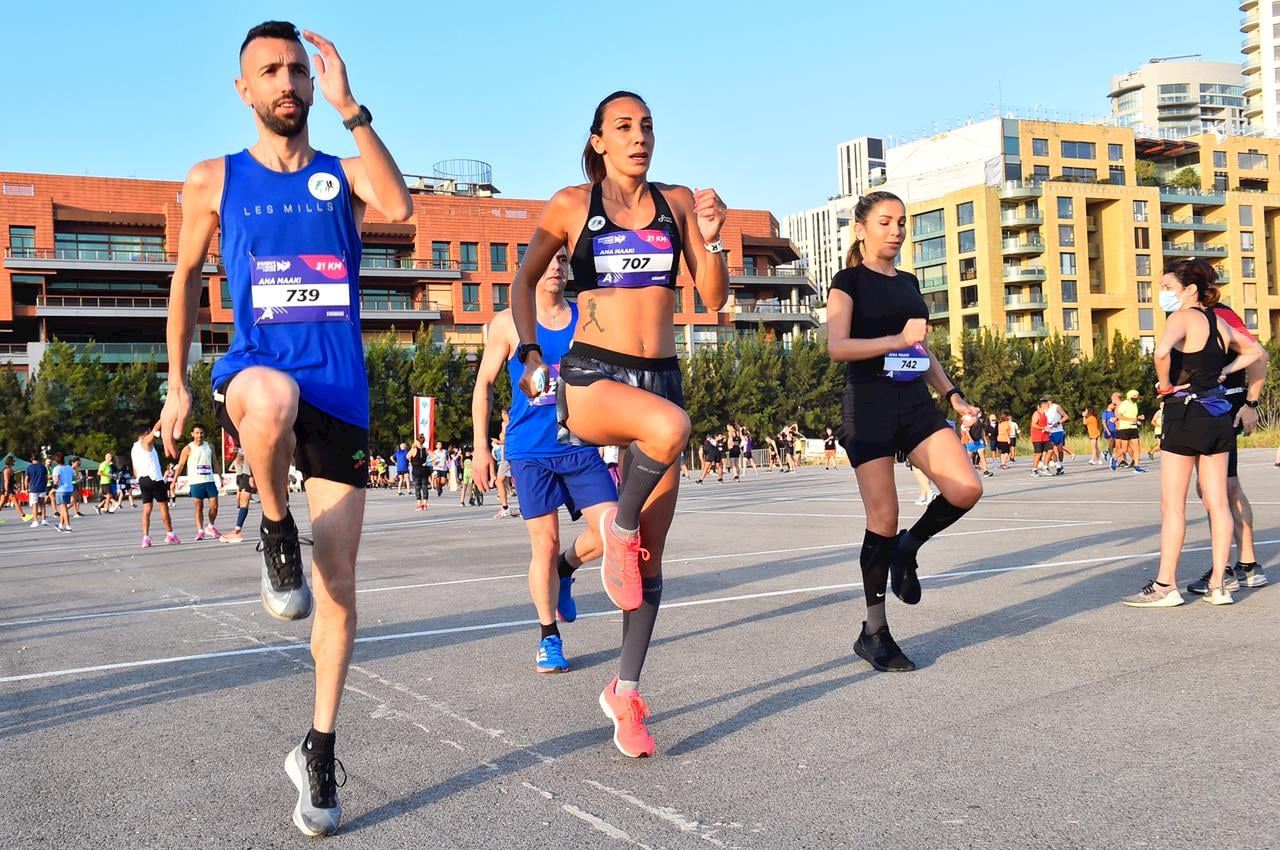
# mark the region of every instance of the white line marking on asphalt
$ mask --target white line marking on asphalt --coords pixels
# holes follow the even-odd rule
[[[632,838],[628,833],[602,819],[597,816],[571,805],[565,804],[562,809],[577,818],[585,822],[595,829],[611,838],[649,850],[653,850],[649,846]]]
[[[536,786],[527,781],[522,781],[522,786],[535,792],[542,796],[545,799],[554,799],[554,794]]]
[[[109,671],[254,655],[270,652],[284,652],[309,649],[309,642],[296,642],[217,652],[139,660],[0,677],[0,684]],[[921,581],[1007,573],[1128,560],[1158,558],[1158,551],[1127,553],[1098,557],[1034,563],[1023,565],[958,571],[920,576]],[[859,588],[861,581],[759,592],[722,597],[668,602],[663,605],[663,609],[672,609]],[[355,638],[355,644],[377,643],[472,632],[532,626],[539,622],[534,618]],[[425,701],[429,701],[353,663],[350,668]],[[579,619],[619,616],[617,610],[579,613]],[[460,715],[453,715],[494,737],[502,736],[502,730],[488,730]],[[1211,546],[1185,547],[1183,553],[1210,551]],[[1280,544],[1280,539],[1255,541],[1255,547]]]
[[[701,824],[682,815],[680,811],[672,807],[653,805],[624,790],[613,788],[593,780],[583,780],[586,784],[620,799],[649,814],[653,815],[674,826],[682,832],[697,834],[702,839],[718,847],[728,847],[725,843],[700,830]]]

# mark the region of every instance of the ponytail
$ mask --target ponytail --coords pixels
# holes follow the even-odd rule
[[[1216,286],[1209,286],[1203,292],[1201,296],[1201,304],[1206,308],[1214,308],[1219,304],[1221,296],[1220,289]]]

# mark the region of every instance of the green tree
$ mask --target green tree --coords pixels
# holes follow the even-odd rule
[[[370,444],[374,453],[385,451],[406,438],[412,427],[412,394],[409,383],[409,353],[405,346],[401,345],[392,330],[366,345],[365,356],[370,395]]]
[[[1188,166],[1178,170],[1172,176],[1170,180],[1170,185],[1178,188],[1189,189],[1201,188],[1201,180],[1199,172],[1195,167]]]
[[[11,368],[0,369],[0,455],[12,451],[25,458],[35,445],[28,420],[28,394],[18,377],[17,372]]]

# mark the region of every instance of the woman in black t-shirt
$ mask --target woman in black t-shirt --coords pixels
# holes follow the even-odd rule
[[[893,593],[909,605],[920,602],[916,554],[922,544],[961,518],[982,496],[982,486],[956,436],[938,410],[928,389],[931,385],[959,415],[978,415],[979,410],[967,402],[925,345],[928,311],[915,277],[894,267],[905,236],[906,210],[901,200],[889,192],[873,192],[861,198],[854,211],[855,240],[847,259],[847,267],[833,277],[828,300],[828,351],[833,360],[847,363],[840,437],[854,469],[868,519],[860,559],[868,615],[853,649],[880,671],[908,671],[916,669],[890,635],[885,614],[885,587],[891,573]],[[936,484],[940,492],[910,530],[898,531],[898,496],[894,478],[894,456],[902,452]]]

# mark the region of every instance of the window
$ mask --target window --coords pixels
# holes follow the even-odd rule
[[[1267,155],[1253,151],[1248,152],[1240,152],[1237,156],[1239,169],[1258,170],[1267,170],[1268,166]]]
[[[1137,284],[1137,300],[1141,303],[1152,303],[1152,283],[1149,281],[1139,281]]]
[[[1149,220],[1148,215],[1148,202],[1143,200],[1133,202],[1133,212],[1134,220],[1138,222],[1146,222]]]
[[[1137,275],[1146,277],[1151,275],[1151,256],[1147,254],[1138,254],[1136,257],[1136,267]]]
[[[1078,293],[1077,282],[1074,280],[1064,280],[1061,281],[1061,300],[1066,303],[1074,303],[1078,302]]]
[[[1244,321],[1247,328],[1257,331],[1258,327],[1258,309],[1244,309]]]
[[[978,331],[980,327],[980,317],[976,315],[969,315],[962,318],[962,326],[965,331]]]
[[[463,284],[462,288],[463,292],[463,310],[466,312],[478,312],[480,309],[480,286],[477,284]]]
[[[493,303],[495,312],[510,308],[509,302],[510,284],[495,284],[493,287]]]
[[[35,228],[23,226],[9,226],[9,246],[13,257],[35,257]]]
[[[387,246],[377,246],[365,244],[362,249],[361,262],[361,268],[412,268],[413,264],[407,250],[399,247]]]
[[[164,237],[160,235],[71,233],[55,233],[55,252],[58,259],[125,261],[162,261],[166,260]]]
[[[1123,145],[1119,144],[1108,144],[1108,159],[1112,162],[1122,162],[1124,158],[1124,152]]]
[[[947,274],[945,265],[927,266],[920,270],[918,277],[921,290],[925,291],[937,289],[945,289],[947,284]]]
[[[1149,228],[1143,227],[1134,227],[1134,244],[1135,248],[1145,250],[1150,250]]]
[[[1229,182],[1228,173],[1224,171],[1214,171],[1214,190],[1220,192],[1228,190]]]
[[[1146,331],[1154,331],[1154,310],[1151,308],[1139,308],[1138,312],[1139,324],[1139,330]]]
[[[432,264],[433,268],[438,270],[450,268],[450,242],[432,241]]]
[[[915,242],[913,256],[913,264],[916,268],[921,265],[945,261],[946,255],[946,241],[944,236]]]
[[[757,276],[757,257],[748,255],[743,257],[743,272],[744,276]]]
[[[1155,340],[1154,336],[1144,335],[1140,337],[1140,346],[1143,353],[1149,355],[1153,353],[1155,348]]]
[[[694,290],[694,312],[698,314],[704,314],[708,312],[706,306],[696,288]]]
[[[1097,170],[1093,168],[1069,167],[1063,167],[1063,178],[1071,182],[1096,182],[1097,178]]]
[[[1239,209],[1239,222],[1241,226],[1253,226],[1254,222],[1253,211],[1253,207],[1250,205],[1242,205]]]
[[[228,279],[223,276],[219,283],[221,305],[224,310],[234,310],[231,298],[230,283]]]
[[[464,271],[478,271],[478,261],[477,257],[478,249],[478,243],[470,242],[460,243],[460,268]]]
[[[1224,151],[1213,151],[1213,166],[1216,168],[1227,168],[1227,153]]]
[[[1049,179],[1050,173],[1049,167],[1046,165],[1034,165],[1033,170],[1032,179],[1038,182],[1044,181]]]
[[[1123,166],[1113,165],[1109,167],[1109,180],[1112,185],[1125,185],[1125,170]]]
[[[1069,219],[1073,218],[1073,199],[1069,197],[1057,197],[1057,207],[1058,217],[1064,219]]]
[[[1256,278],[1256,260],[1251,257],[1246,257],[1241,259],[1242,273],[1243,277],[1250,278]]]
[[[925,236],[943,231],[945,226],[944,219],[944,211],[940,209],[918,214],[912,217],[912,231],[913,237]]]
[[[1020,152],[1019,136],[1005,136],[1003,142],[1004,152],[1006,156],[1018,156]]]
[[[976,251],[976,240],[975,231],[971,229],[959,232],[959,253],[971,253]]]
[[[1041,138],[1032,138],[1032,156],[1049,156],[1049,144],[1047,139]]]
[[[957,224],[961,226],[974,224],[974,204],[971,202],[968,202],[957,205]]]
[[[978,286],[974,285],[961,287],[961,303],[962,309],[976,308],[978,305]]]
[[[1073,275],[1077,274],[1076,255],[1074,252],[1063,252],[1060,256],[1060,272],[1064,275]]]
[[[1070,247],[1075,245],[1074,225],[1058,225],[1058,241],[1061,246]]]
[[[1062,326],[1064,331],[1079,331],[1079,325],[1078,308],[1063,308],[1063,319]]]
[[[960,279],[963,281],[972,280],[976,280],[977,276],[977,262],[976,258],[961,258],[959,265]]]
[[[1061,143],[1061,154],[1063,158],[1078,159],[1092,159],[1096,158],[1096,152],[1095,144],[1091,142],[1086,142],[1063,140]]]
[[[490,244],[491,264],[491,270],[495,272],[505,272],[508,270],[507,266],[508,244]]]
[[[683,287],[677,285],[674,289],[674,312],[677,314],[683,313]]]
[[[1255,250],[1254,233],[1250,231],[1241,232],[1241,250],[1251,252]]]

